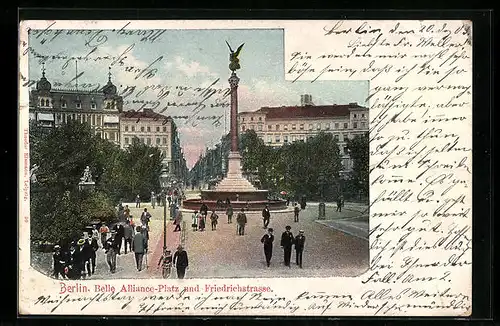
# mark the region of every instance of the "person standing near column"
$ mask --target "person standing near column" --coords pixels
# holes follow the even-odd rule
[[[269,267],[272,256],[273,243],[274,239],[273,230],[272,228],[268,228],[268,233],[264,235],[261,239],[261,241],[264,245],[264,252],[266,260],[267,267]]]
[[[281,242],[281,246],[284,250],[284,262],[285,266],[291,267],[290,265],[292,246],[294,241],[294,237],[290,230],[291,230],[291,226],[286,226],[286,231],[282,233]]]
[[[296,264],[299,265],[300,268],[302,268],[302,255],[304,247],[305,241],[304,231],[302,230],[300,230],[298,235],[296,236],[294,241],[296,254]]]
[[[177,250],[174,255],[173,260],[173,265],[176,267],[178,279],[183,279],[185,275],[186,268],[188,267],[188,257],[187,253],[180,244],[177,248]]]

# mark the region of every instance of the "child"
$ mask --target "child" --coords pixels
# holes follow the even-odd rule
[[[192,216],[192,225],[193,231],[197,231],[198,227],[198,211],[194,211],[193,215]]]
[[[158,267],[159,267],[161,263],[162,267],[162,274],[163,278],[168,278],[170,275],[171,268],[172,262],[172,255],[170,250],[166,249],[165,250],[158,263]]]
[[[217,225],[218,221],[218,216],[215,212],[215,210],[213,210],[210,219],[211,219],[211,223],[212,231],[216,230]]]

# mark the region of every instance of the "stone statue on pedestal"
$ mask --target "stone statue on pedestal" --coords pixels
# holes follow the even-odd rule
[[[92,174],[91,174],[89,166],[86,166],[85,170],[84,171],[83,177],[81,178],[81,182],[88,182],[88,183],[92,182]]]

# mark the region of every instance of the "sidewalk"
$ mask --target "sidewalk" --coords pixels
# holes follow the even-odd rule
[[[343,209],[355,211],[362,213],[366,213],[364,212],[368,210],[368,204],[357,203],[351,202],[345,202],[343,207],[341,208]],[[333,202],[325,202],[326,207],[337,207],[337,204]],[[319,202],[307,202],[308,207],[309,206],[319,206]]]
[[[316,220],[317,223],[324,225],[350,235],[366,240],[368,240],[369,234],[369,223],[367,217],[362,217],[358,218],[354,218],[331,220]]]

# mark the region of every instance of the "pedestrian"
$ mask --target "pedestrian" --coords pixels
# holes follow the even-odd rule
[[[96,262],[96,252],[99,248],[97,240],[97,239],[93,238],[95,237],[89,238],[85,233],[84,238],[85,241],[84,248],[86,260],[86,264],[88,276],[92,276],[95,272]]]
[[[60,274],[63,279],[67,278],[66,273],[65,275],[64,270],[66,263],[65,258],[61,251],[61,247],[59,245],[55,245],[54,247],[53,260],[53,277],[57,279],[58,279]]]
[[[118,217],[120,221],[123,221],[124,219],[124,208],[121,200],[118,205]]]
[[[261,239],[261,241],[264,245],[264,251],[267,267],[269,267],[272,256],[273,246],[274,237],[272,228],[268,228],[268,233],[264,235]]]
[[[94,224],[92,230],[92,238],[98,240],[99,240],[99,230],[97,229],[97,225]]]
[[[192,227],[193,231],[197,231],[198,227],[198,212],[199,211],[195,210],[192,216]]]
[[[229,197],[227,197],[225,201],[226,207],[229,207],[231,203]]]
[[[80,271],[80,274],[81,278],[85,279],[87,274],[87,273],[91,274],[90,263],[90,252],[88,251],[89,247],[85,246],[86,242],[86,240],[82,238],[77,241],[77,248],[75,254],[75,259],[74,261]]]
[[[160,192],[160,194],[156,196],[157,206],[161,206],[161,197],[162,199],[164,195],[163,192],[164,191]]]
[[[156,199],[154,191],[152,191],[151,194],[151,204],[153,209],[155,209],[156,201]]]
[[[149,229],[149,223],[151,218],[151,214],[147,211],[147,208],[144,208],[144,209],[143,213],[142,213],[140,218],[142,226],[143,226]]]
[[[290,196],[287,196],[286,201],[286,205],[288,208],[290,201]]]
[[[133,234],[134,232],[129,220],[127,220],[125,225],[123,226],[124,232],[124,251],[126,255],[128,251],[127,248],[128,248],[131,253],[132,251],[132,244]]]
[[[170,192],[167,198],[168,204],[170,207],[172,199],[171,194]]]
[[[206,219],[208,212],[208,206],[204,203],[206,202],[202,202],[202,204],[200,208],[200,213],[203,217],[205,225],[206,223]]]
[[[187,253],[180,244],[177,248],[177,250],[174,255],[173,260],[173,265],[176,267],[178,279],[183,279],[185,275],[186,268],[189,266],[188,263],[188,257]]]
[[[211,222],[211,225],[212,231],[216,230],[216,229],[218,222],[218,216],[215,211],[216,210],[213,210],[210,218]]]
[[[72,242],[70,248],[67,259],[65,270],[65,272],[68,278],[72,280],[77,280],[81,278],[82,274],[81,264],[80,260],[79,251],[77,247],[75,242]]]
[[[140,202],[141,204],[140,196],[141,195],[137,194],[136,199],[136,208],[140,208]]]
[[[246,214],[244,213],[245,209],[243,208],[241,208],[241,212],[237,214],[237,224],[238,230],[237,228],[238,234],[238,235],[242,236],[244,235],[245,227],[247,220]]]
[[[294,222],[299,222],[299,215],[300,209],[297,203],[295,203],[294,206]]]
[[[130,207],[129,209],[128,205],[125,205],[124,211],[124,215],[125,219],[126,220],[130,218]]]
[[[337,201],[337,206],[336,210],[337,212],[341,212],[342,210],[342,208],[343,196],[339,195],[341,196],[338,196]]]
[[[147,241],[143,234],[141,232],[141,227],[138,226],[136,231],[137,231],[133,238],[132,243],[132,249],[135,255],[136,266],[139,273],[142,269],[142,267],[143,257],[147,249]]]
[[[179,207],[176,206],[175,215],[174,224],[176,225],[174,229],[174,232],[181,231],[182,216],[182,212],[180,211]]]
[[[290,265],[292,246],[294,241],[294,237],[290,230],[291,230],[291,227],[287,225],[285,228],[287,230],[282,234],[281,241],[281,246],[284,250],[284,262],[285,266],[291,267]]]
[[[302,255],[304,247],[305,241],[304,231],[302,230],[300,230],[298,235],[296,236],[294,241],[296,253],[296,264],[299,265],[300,268],[302,268]]]
[[[263,227],[265,230],[268,226],[270,221],[270,215],[269,206],[266,204],[264,209],[262,211],[263,223]]]
[[[104,250],[104,248],[107,238],[108,234],[110,231],[106,224],[104,223],[103,223],[100,228],[99,231],[101,238],[101,243]]]
[[[229,202],[226,212],[228,220],[228,224],[232,223],[232,218],[234,213],[233,210],[232,206]]]
[[[116,240],[116,231],[112,229],[110,238],[108,238],[105,244],[105,248],[106,260],[112,274],[116,272],[116,259],[118,247]]]
[[[142,226],[141,228],[140,226],[140,231],[143,236],[146,240],[147,241],[149,241],[149,231],[146,227]],[[136,229],[137,231],[137,228]]]
[[[205,227],[205,220],[202,214],[198,214],[198,230],[200,231],[204,231]]]
[[[115,237],[117,245],[117,254],[120,255],[121,255],[121,249],[124,237],[124,228],[122,224],[118,223],[116,226],[116,235]]]

